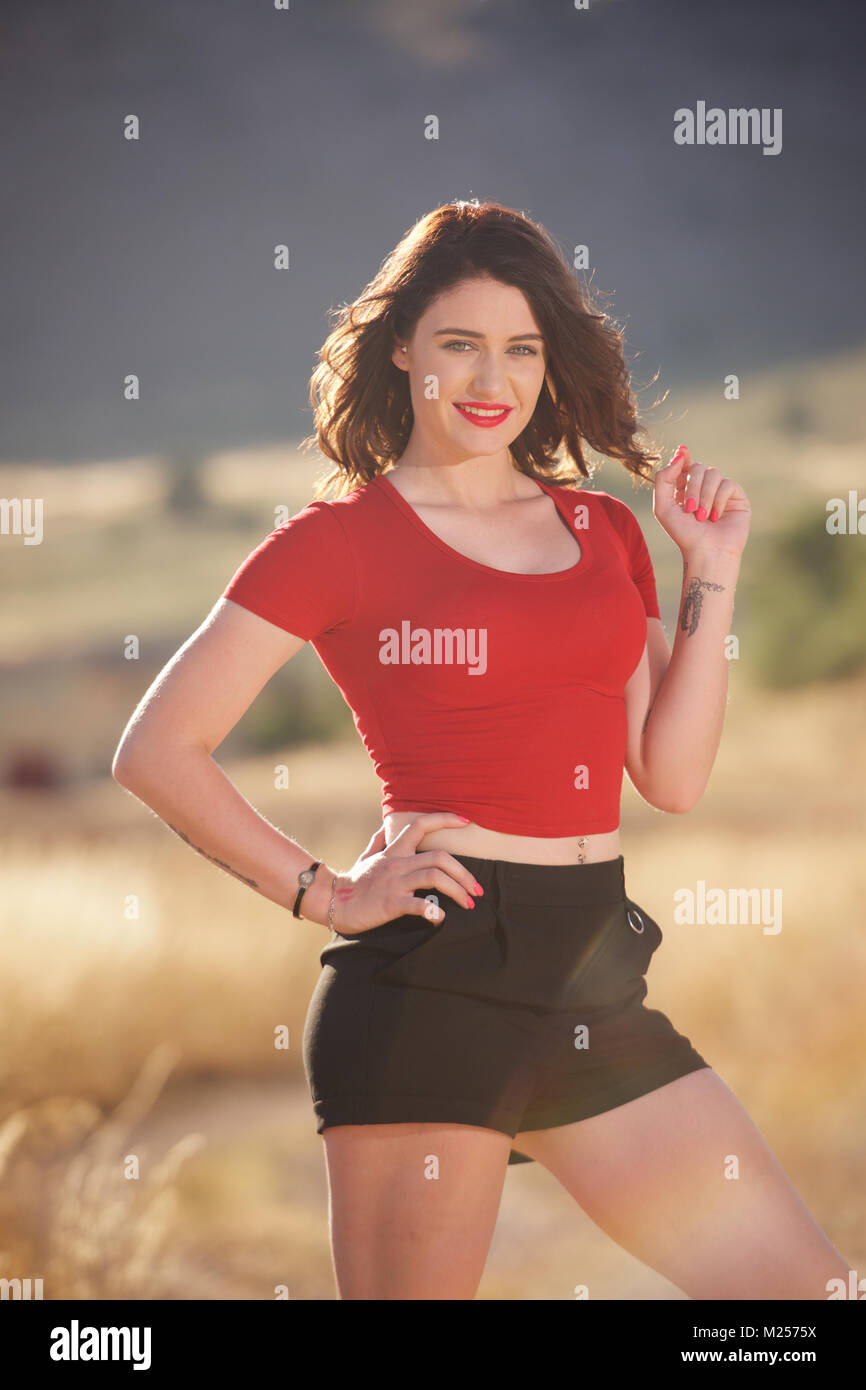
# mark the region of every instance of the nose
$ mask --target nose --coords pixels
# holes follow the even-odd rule
[[[476,394],[478,399],[486,398],[494,401],[500,398],[505,380],[505,373],[501,364],[495,354],[486,354],[482,353],[472,380],[473,390]]]

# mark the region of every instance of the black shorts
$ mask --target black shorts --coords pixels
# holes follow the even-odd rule
[[[708,1064],[661,1011],[645,1007],[646,973],[663,933],[649,913],[625,894],[623,856],[608,861],[549,866],[456,855],[485,889],[472,910],[428,889],[415,889],[415,897],[434,897],[446,914],[440,925],[410,913],[354,936],[333,935],[320,954],[322,969],[306,1016],[302,1056],[320,1133],[330,1126],[427,1121],[481,1126],[509,1134],[565,1125],[614,1108]],[[508,1163],[532,1161],[513,1148]]]

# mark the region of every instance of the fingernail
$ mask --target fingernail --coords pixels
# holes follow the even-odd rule
[[[697,508],[697,500],[693,497],[689,497],[685,504],[685,511],[691,513]]]
[[[718,517],[718,511],[714,508],[711,513],[711,517],[710,518],[712,522],[717,521]]]
[[[473,886],[474,890],[477,895],[483,895],[483,887],[479,883],[475,882]]]
[[[682,451],[684,446],[677,446],[677,447],[671,458],[671,463],[675,462],[677,458]]]
[[[459,819],[465,823],[469,823],[470,818],[463,816],[458,816]]]
[[[466,908],[475,908],[475,901],[471,898],[467,898]]]
[[[696,515],[696,519],[700,521],[704,521],[708,515],[706,507],[700,506],[697,511]]]

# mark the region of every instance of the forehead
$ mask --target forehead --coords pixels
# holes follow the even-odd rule
[[[541,332],[528,299],[521,289],[485,277],[464,280],[444,291],[433,300],[419,322],[431,332],[443,327],[454,327],[494,334],[498,332],[512,334],[524,331]]]

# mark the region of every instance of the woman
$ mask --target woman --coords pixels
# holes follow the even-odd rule
[[[724,648],[750,512],[742,487],[681,449],[654,476],[654,515],[684,555],[682,604],[672,653],[662,630],[650,557],[633,512],[611,495],[572,486],[588,476],[583,441],[646,480],[659,456],[642,450],[618,333],[588,305],[550,235],[527,218],[496,203],[459,202],[436,209],[410,230],[329,336],[312,382],[317,444],[336,464],[337,496],[317,497],[264,540],[237,570],[213,611],[147,693],[116,753],[113,774],[200,851],[263,895],[332,931],[305,1026],[304,1060],[328,1167],[332,1248],[341,1299],[471,1299],[483,1270],[509,1161],[540,1161],[614,1239],[693,1298],[825,1298],[828,1279],[847,1276],[847,1266],[808,1213],[761,1136],[723,1081],[661,1012],[644,1007],[645,974],[663,934],[647,910],[626,895],[618,825],[622,770],[652,807],[686,813],[703,794],[720,740],[728,679]],[[350,870],[335,872],[259,817],[209,757],[275,671],[309,640],[344,695],[383,784],[383,824]]]

